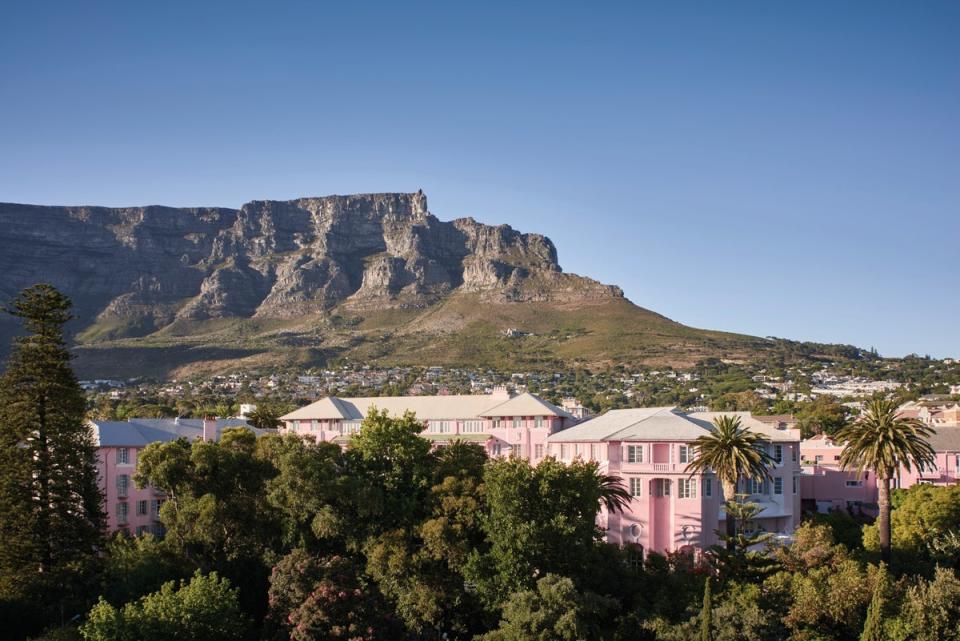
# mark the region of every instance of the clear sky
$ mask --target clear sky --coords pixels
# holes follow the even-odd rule
[[[0,201],[52,204],[239,206],[248,200],[424,188],[433,213],[444,220],[466,215],[551,236],[566,270],[620,285],[631,300],[686,324],[753,334],[874,346],[887,356],[913,353],[960,357],[960,2],[731,2],[677,3],[449,2],[5,2],[0,9]]]

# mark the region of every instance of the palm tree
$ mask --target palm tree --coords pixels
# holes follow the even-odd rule
[[[879,531],[881,558],[888,563],[891,555],[890,482],[901,467],[911,472],[913,465],[920,471],[935,464],[935,452],[927,439],[934,431],[917,419],[898,416],[898,405],[894,400],[874,399],[866,402],[862,415],[853,422],[840,429],[835,435],[835,441],[845,443],[840,460],[842,469],[855,470],[859,476],[866,470],[874,471],[879,485]]]
[[[725,502],[730,503],[736,499],[737,485],[741,479],[764,479],[771,478],[768,469],[774,462],[771,456],[766,452],[762,438],[741,424],[740,417],[733,415],[720,415],[713,420],[714,429],[710,434],[699,437],[693,442],[697,453],[685,470],[691,474],[713,472],[720,481]],[[736,521],[727,509],[727,515],[725,520],[727,537],[726,544],[728,550],[734,550],[736,531]]]
[[[270,407],[258,406],[254,410],[248,413],[246,417],[249,423],[254,427],[260,429],[277,429],[282,423],[277,415]]]
[[[632,497],[623,484],[621,477],[613,475],[603,475],[597,472],[597,482],[599,487],[600,501],[609,513],[619,512],[623,512],[630,504]]]

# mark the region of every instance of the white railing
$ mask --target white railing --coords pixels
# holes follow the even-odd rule
[[[654,471],[672,471],[674,465],[670,463],[652,463],[652,467]]]

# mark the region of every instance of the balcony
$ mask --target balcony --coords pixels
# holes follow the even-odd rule
[[[631,473],[654,472],[682,474],[686,471],[687,463],[668,463],[652,462],[632,463],[623,461],[619,464],[621,472]]]

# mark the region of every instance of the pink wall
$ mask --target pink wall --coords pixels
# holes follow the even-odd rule
[[[133,481],[139,450],[133,447],[99,447],[98,452],[98,468],[101,488],[105,496],[105,510],[107,514],[107,528],[110,532],[125,528],[130,534],[142,533],[145,529],[156,534],[162,531],[156,512],[156,500],[163,501],[163,495],[150,487],[138,490]],[[118,480],[122,475],[127,477],[127,491],[125,497],[120,495],[120,484]],[[120,515],[120,503],[127,503],[127,517],[124,522]],[[119,463],[120,450],[127,450],[128,463]],[[140,515],[138,508],[140,501],[146,501],[145,513]]]
[[[818,437],[801,442],[802,457],[805,463],[802,479],[802,495],[805,500],[814,503],[819,511],[831,509],[846,509],[849,504],[865,503],[870,506],[863,512],[874,513],[878,498],[877,481],[872,473],[865,473],[863,478],[857,478],[856,473],[840,470],[839,457],[843,448],[823,438]],[[901,469],[893,487],[908,488],[918,483],[928,483],[938,485],[951,485],[960,481],[960,452],[942,451],[936,453],[936,469],[922,471]],[[848,485],[848,481],[863,481],[862,487],[855,483]],[[817,456],[821,457],[817,463]]]

